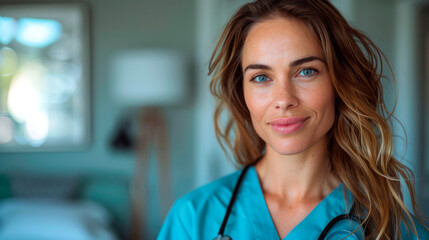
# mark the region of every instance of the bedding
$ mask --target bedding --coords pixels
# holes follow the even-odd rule
[[[0,240],[117,240],[113,230],[110,228],[111,218],[107,210],[97,203],[89,201],[75,201],[32,199],[10,198],[0,201]]]

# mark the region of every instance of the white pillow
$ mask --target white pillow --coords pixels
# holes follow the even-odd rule
[[[80,202],[76,203],[64,202],[57,202],[42,200],[8,199],[0,203],[0,240],[26,240],[30,239],[57,240],[90,240],[97,239],[96,235],[98,235],[100,231],[104,231],[107,227],[110,220],[107,212],[104,208],[97,204],[92,202]]]

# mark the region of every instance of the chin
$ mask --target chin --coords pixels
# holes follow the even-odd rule
[[[277,153],[281,155],[295,155],[304,152],[308,149],[308,146],[301,144],[296,143],[294,144],[289,144],[275,145],[271,145],[271,148]]]

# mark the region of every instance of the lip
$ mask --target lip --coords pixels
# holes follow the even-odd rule
[[[274,131],[281,134],[291,134],[301,129],[309,118],[310,117],[293,117],[291,118],[279,118],[274,120],[270,122],[269,123]]]

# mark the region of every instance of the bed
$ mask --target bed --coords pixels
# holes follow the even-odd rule
[[[117,240],[121,239],[118,229],[115,225],[112,213],[104,205],[80,195],[81,190],[87,188],[86,184],[82,184],[82,178],[78,177],[69,177],[21,176],[8,176],[7,179],[10,184],[10,194],[0,199],[0,240]],[[4,193],[5,184],[0,184]]]
[[[110,226],[111,220],[110,216],[104,207],[94,202],[88,201],[62,201],[9,198],[0,202],[0,239],[3,240],[118,240]]]

